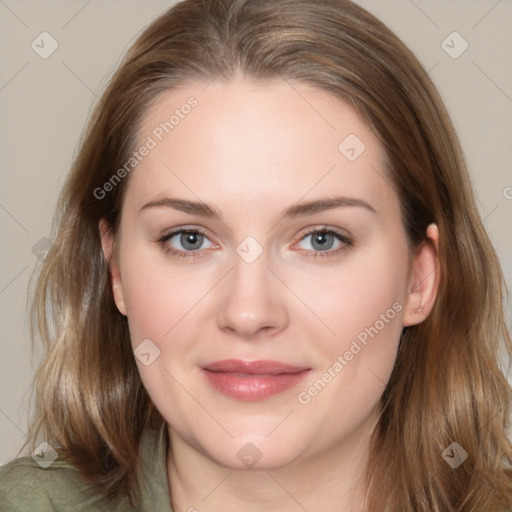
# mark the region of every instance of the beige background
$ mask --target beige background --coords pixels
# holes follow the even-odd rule
[[[51,221],[58,193],[72,160],[81,131],[92,106],[122,54],[144,26],[174,2],[168,0],[112,1],[0,0],[0,43],[2,63],[0,67],[0,143],[2,148],[0,202],[0,224],[2,243],[0,266],[0,304],[2,333],[0,367],[0,465],[13,458],[24,439],[30,407],[28,390],[38,356],[31,354],[27,323],[26,304],[29,277],[36,264],[37,247],[44,249],[44,237],[49,237]],[[418,56],[441,91],[463,143],[485,224],[499,253],[508,282],[512,286],[512,239],[510,226],[512,219],[512,28],[512,0],[392,0],[358,0],[360,4],[376,15],[392,28]],[[440,45],[453,31],[458,31],[470,47],[455,60]],[[30,46],[44,30],[58,42],[58,49],[44,60]],[[452,53],[462,48],[460,39],[448,40]]]

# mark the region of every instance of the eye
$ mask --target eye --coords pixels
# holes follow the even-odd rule
[[[301,238],[301,242],[310,238],[309,247],[302,248],[310,253],[306,255],[314,258],[321,257],[329,257],[337,255],[342,251],[346,250],[352,246],[353,242],[350,238],[334,229],[323,227],[318,227],[309,231]]]
[[[181,228],[165,235],[161,237],[158,241],[164,251],[180,257],[197,257],[200,255],[194,253],[206,248],[203,246],[204,242],[209,240],[204,232],[197,228]]]

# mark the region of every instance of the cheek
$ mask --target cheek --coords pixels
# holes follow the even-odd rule
[[[123,283],[123,291],[132,340],[134,346],[143,339],[148,338],[157,340],[161,343],[173,335],[175,329],[179,329],[182,323],[186,323],[194,316],[196,307],[202,298],[212,286],[204,273],[198,275],[196,271],[192,270],[192,266],[169,264],[164,253],[160,253],[153,247],[142,247],[134,245],[126,248],[121,270]]]
[[[135,272],[129,270],[124,273],[123,279],[125,283],[123,289],[129,326],[133,345],[135,346],[143,339],[148,338],[154,340],[162,338],[175,322],[174,313],[179,302],[178,297],[169,292],[169,288],[162,279],[155,279],[154,275],[147,271]]]
[[[165,258],[147,249],[134,247],[133,251],[127,247],[122,265],[123,287],[131,340],[137,358],[137,347],[145,340],[150,340],[149,349],[144,351],[151,354],[150,364],[146,365],[142,359],[136,361],[143,384],[151,398],[160,410],[164,411],[168,420],[173,416],[173,412],[183,410],[184,405],[180,400],[188,400],[178,382],[184,382],[182,368],[187,366],[190,347],[198,324],[193,320],[199,310],[197,306],[201,298],[208,291],[203,289],[207,283],[194,278],[192,273],[183,270],[183,267],[165,264]],[[153,354],[158,354],[153,360]]]
[[[330,279],[325,279],[325,285],[317,288],[318,292],[311,296],[311,307],[329,328],[324,330],[325,335],[319,336],[310,324],[303,326],[309,333],[309,338],[317,342],[311,347],[318,352],[318,361],[322,362],[313,378],[301,387],[297,399],[303,409],[304,417],[324,418],[323,427],[326,437],[344,435],[367,416],[378,403],[388,381],[395,362],[402,326],[403,307],[407,275],[407,252],[401,253],[388,250],[383,250],[351,262],[342,271],[329,274]]]
[[[379,250],[363,251],[348,257],[338,268],[327,268],[303,280],[296,289],[301,296],[308,297],[307,302],[311,309],[326,326],[324,339],[327,343],[327,348],[331,350],[342,349],[360,334],[362,339],[366,330],[376,325],[379,331],[390,331],[393,339],[400,333],[402,312],[406,296],[406,289],[408,274],[408,253],[404,242],[403,251],[384,245]]]
[[[377,404],[388,381],[395,362],[401,333],[408,272],[408,255],[405,239],[399,247],[388,245],[373,246],[371,250],[359,252],[356,257],[349,259],[335,271],[326,271],[324,279],[317,275],[315,281],[324,285],[316,287],[314,294],[310,294],[310,307],[328,328],[322,329],[325,334],[318,337],[318,330],[312,329],[312,323],[303,326],[309,333],[309,338],[316,341],[313,350],[317,351],[318,361],[322,362],[314,379],[302,388],[302,395],[297,396],[300,404],[308,404],[305,411],[323,416],[328,408],[331,420],[326,427],[337,433],[340,424],[347,425],[360,420]],[[332,404],[338,404],[339,408],[331,409]],[[308,279],[308,285],[312,284],[313,280]]]

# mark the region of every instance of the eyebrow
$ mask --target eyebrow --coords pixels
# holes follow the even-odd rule
[[[291,218],[310,215],[324,211],[342,207],[360,207],[366,209],[371,212],[377,213],[375,209],[368,203],[362,199],[343,197],[334,197],[315,200],[293,205],[281,212],[281,217],[286,218]],[[165,207],[191,214],[207,218],[214,218],[222,221],[222,214],[214,207],[206,203],[176,198],[164,198],[156,200],[150,201],[141,208],[139,212],[147,209]]]

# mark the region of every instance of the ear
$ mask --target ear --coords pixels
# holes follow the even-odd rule
[[[126,316],[126,312],[119,264],[114,253],[114,236],[111,230],[110,224],[105,219],[101,219],[99,223],[99,228],[103,252],[105,258],[109,266],[111,277],[111,284],[115,302],[118,309],[121,313]]]
[[[423,243],[414,255],[408,293],[405,305],[405,312],[402,323],[404,327],[421,323],[428,315],[433,307],[437,293],[440,277],[440,266],[438,257],[439,249],[439,232],[436,224],[430,224],[427,229],[426,233],[428,240]]]

